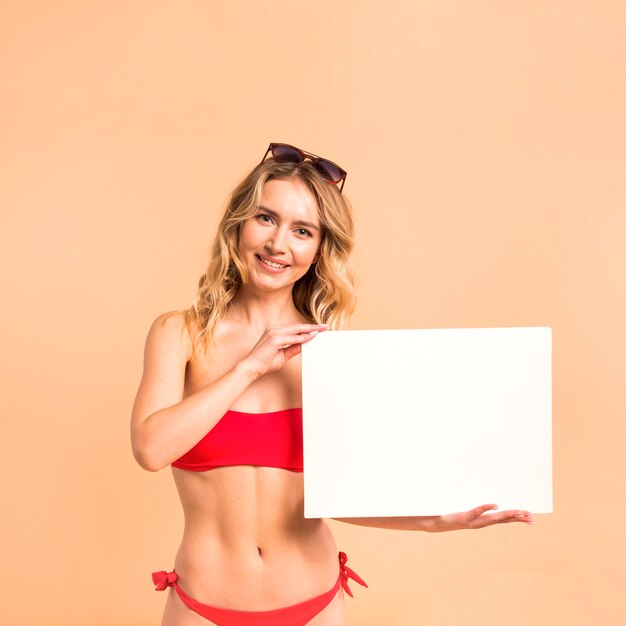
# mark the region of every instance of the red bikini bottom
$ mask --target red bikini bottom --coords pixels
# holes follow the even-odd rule
[[[220,608],[202,604],[187,595],[180,587],[177,582],[178,576],[175,571],[170,572],[162,571],[153,573],[152,578],[159,592],[172,585],[184,603],[191,609],[219,626],[304,626],[326,607],[331,602],[341,586],[350,596],[354,596],[348,586],[348,579],[351,578],[363,586],[368,586],[352,569],[346,566],[347,558],[345,552],[339,552],[339,559],[340,569],[339,576],[334,586],[325,593],[302,602],[277,609],[264,611],[243,611]]]

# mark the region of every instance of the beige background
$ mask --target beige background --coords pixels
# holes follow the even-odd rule
[[[2,209],[2,502],[0,556],[0,622],[4,624],[136,626],[159,623],[166,594],[155,594],[149,573],[171,567],[182,532],[182,514],[169,470],[153,475],[136,466],[129,447],[129,414],[141,373],[144,338],[155,315],[190,304],[226,196],[238,179],[262,157],[269,141],[286,141],[336,161],[349,172],[344,191],[355,204],[358,240],[353,264],[361,279],[355,328],[551,326],[554,334],[554,514],[536,517],[538,523],[434,535],[364,528],[331,522],[339,546],[370,586],[347,599],[351,626],[622,624],[625,615],[624,388],[625,317],[626,153],[626,4],[622,2],[438,1],[423,2],[317,1],[3,2],[0,6],[0,202]]]

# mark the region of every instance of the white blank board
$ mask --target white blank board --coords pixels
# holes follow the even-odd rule
[[[374,330],[324,331],[302,346],[305,518],[435,515],[467,510],[481,504],[497,503],[499,510],[522,509],[537,513],[552,512],[551,329],[546,327],[516,328]]]

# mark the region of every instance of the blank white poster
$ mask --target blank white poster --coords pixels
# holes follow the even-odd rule
[[[521,508],[536,513],[552,512],[552,402],[551,379],[552,330],[546,327],[523,328],[488,328],[324,331],[302,347],[305,518],[435,515],[467,510],[481,504],[496,503],[500,510]]]

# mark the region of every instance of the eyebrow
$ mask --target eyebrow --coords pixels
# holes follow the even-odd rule
[[[292,223],[299,225],[306,226],[319,232],[320,229],[313,223],[301,220],[297,220]],[[261,210],[275,217],[280,217],[278,213],[266,207],[259,205],[258,210]]]

